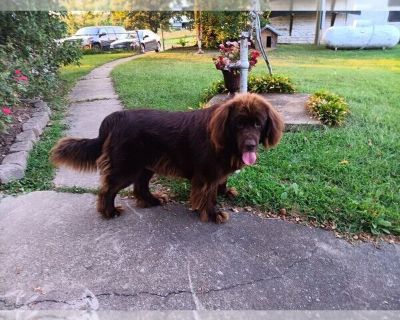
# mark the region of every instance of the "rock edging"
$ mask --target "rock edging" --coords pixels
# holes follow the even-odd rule
[[[51,111],[46,102],[40,100],[34,103],[33,106],[36,110],[28,121],[23,124],[22,128],[22,132],[17,135],[14,142],[11,146],[8,155],[3,160],[0,166],[0,184],[4,184],[14,180],[22,179],[24,177],[29,153],[37,141],[50,120]]]

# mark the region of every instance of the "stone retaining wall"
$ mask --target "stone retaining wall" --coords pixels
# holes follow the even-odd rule
[[[51,111],[46,102],[40,101],[33,103],[33,105],[36,110],[32,116],[22,127],[22,132],[17,135],[14,142],[11,146],[8,155],[3,160],[0,166],[0,183],[7,183],[11,181],[23,178],[26,170],[29,153],[47,125],[50,119]]]

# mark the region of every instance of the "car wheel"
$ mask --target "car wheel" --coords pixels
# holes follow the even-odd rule
[[[155,50],[156,52],[160,52],[161,50],[161,43],[159,42],[157,42],[157,46]]]
[[[100,43],[95,43],[93,44],[92,45],[92,50],[96,52],[102,51],[100,50],[102,49]]]
[[[145,53],[145,45],[143,44],[141,44],[141,52],[144,53]]]

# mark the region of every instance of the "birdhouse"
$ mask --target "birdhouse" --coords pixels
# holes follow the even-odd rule
[[[271,50],[276,48],[278,41],[279,32],[273,27],[271,25],[267,25],[261,29],[261,36],[262,44],[266,50]]]

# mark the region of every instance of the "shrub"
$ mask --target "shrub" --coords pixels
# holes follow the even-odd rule
[[[295,88],[292,82],[288,77],[281,75],[274,75],[258,76],[250,75],[248,81],[248,91],[255,93],[295,93]]]
[[[282,75],[278,75],[258,76],[251,75],[248,79],[248,91],[254,93],[295,93],[295,88],[291,80],[287,77]],[[208,102],[211,98],[217,94],[226,93],[228,92],[224,85],[224,80],[219,80],[211,84],[210,88],[205,89],[202,95],[200,104],[202,105]]]
[[[189,44],[189,40],[186,39],[186,37],[184,38],[180,38],[177,43],[181,45],[183,47],[185,47],[188,42]]]
[[[307,103],[307,107],[310,112],[324,124],[331,126],[338,126],[342,125],[346,117],[349,113],[349,108],[347,102],[341,97],[333,93],[323,90],[322,90],[315,93],[308,99]]]
[[[18,105],[21,98],[48,97],[50,93],[55,93],[58,85],[58,70],[60,66],[78,62],[82,53],[75,44],[67,43],[59,44],[55,40],[63,37],[66,32],[66,25],[61,20],[63,14],[55,12],[29,11],[1,11],[0,16],[0,106],[10,107]],[[5,128],[6,122],[0,118],[0,126]]]

